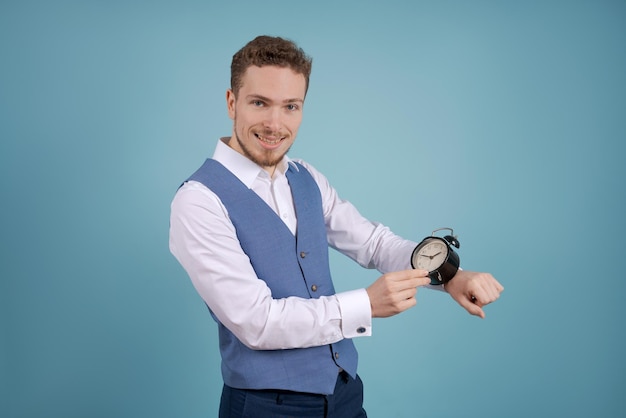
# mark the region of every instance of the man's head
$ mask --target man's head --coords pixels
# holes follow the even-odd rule
[[[300,48],[294,42],[279,37],[259,36],[247,44],[233,56],[231,66],[231,90],[237,95],[242,84],[242,79],[247,69],[251,66],[263,67],[264,66],[276,66],[284,68],[289,68],[295,72],[304,76],[306,82],[305,91],[308,90],[309,80],[312,67],[312,59]]]
[[[232,66],[232,88],[227,91],[226,98],[229,117],[233,120],[233,132],[229,142],[229,146],[272,174],[295,140],[302,118],[302,113],[312,61],[293,43],[280,38],[258,37],[234,55]]]

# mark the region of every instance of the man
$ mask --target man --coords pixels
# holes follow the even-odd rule
[[[304,161],[289,159],[286,154],[295,139],[301,122],[311,67],[311,59],[291,41],[261,35],[234,54],[231,69],[231,87],[226,93],[226,105],[233,124],[232,136],[218,140],[214,155],[181,186],[172,203],[170,242],[171,251],[183,266],[218,324],[224,386],[219,417],[364,417],[362,383],[357,374],[357,354],[351,339],[371,335],[371,318],[395,315],[416,305],[417,287],[431,286],[427,271],[411,268],[409,259],[416,243],[397,236],[384,226],[364,219],[351,204],[339,198],[324,176]],[[444,289],[471,314],[484,317],[482,307],[496,300],[503,288],[490,274],[459,271]],[[328,244],[364,267],[378,269],[383,275],[367,288],[335,294],[328,264]]]

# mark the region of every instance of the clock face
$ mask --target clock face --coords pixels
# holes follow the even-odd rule
[[[436,237],[426,239],[416,250],[413,255],[412,261],[413,267],[426,270],[430,272],[438,269],[446,260],[448,256],[448,247],[444,241]]]

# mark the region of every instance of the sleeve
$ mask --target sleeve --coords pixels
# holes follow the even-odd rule
[[[371,315],[368,299],[358,292],[344,296],[336,295],[312,299],[293,297],[273,300],[270,290],[263,280],[258,279],[247,256],[242,250],[226,209],[216,195],[202,184],[190,181],[178,190],[171,205],[170,228],[170,250],[188,274],[196,290],[218,320],[249,348],[263,350],[301,348],[330,344],[345,338],[369,335]],[[367,318],[351,315],[354,310],[367,311]],[[343,312],[352,317],[350,321],[342,321]]]
[[[353,204],[340,198],[335,190],[329,183],[326,177],[309,164],[303,161],[299,161],[309,170],[317,183],[322,195],[329,245],[356,262],[363,267],[371,269],[376,269],[382,273],[404,270],[412,268],[410,258],[417,242],[405,239],[395,234],[383,224],[371,221],[362,216]],[[432,289],[443,290],[442,286],[433,286],[429,285],[425,286]]]
[[[382,224],[371,221],[362,216],[354,206],[348,201],[341,199],[334,188],[330,185],[326,177],[309,164],[302,162],[311,173],[317,183],[321,193],[329,243],[332,247],[355,261],[363,267],[378,270],[382,273],[410,269],[410,256],[417,243],[403,238],[392,233],[390,229]]]

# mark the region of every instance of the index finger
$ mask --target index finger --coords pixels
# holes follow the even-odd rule
[[[416,277],[426,277],[429,275],[429,271],[428,270],[420,269],[409,269],[411,270],[406,270],[411,276]]]
[[[411,276],[413,280],[414,278],[414,283],[416,283],[415,287],[419,287],[427,285],[431,283],[431,280],[429,275],[429,271],[422,269],[414,269],[410,271],[412,272]]]
[[[413,287],[420,287],[425,286],[431,283],[431,278],[430,280],[429,272],[426,270],[414,270],[414,274],[412,275],[411,280]]]

